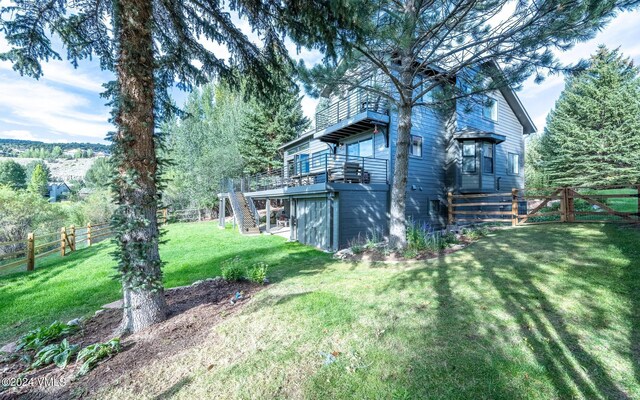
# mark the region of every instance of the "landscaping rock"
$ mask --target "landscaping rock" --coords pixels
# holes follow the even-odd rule
[[[104,312],[106,310],[102,309],[100,309],[96,311],[94,315],[98,315]]]
[[[77,326],[81,324],[82,320],[82,318],[76,318],[67,322],[67,325],[73,326]]]
[[[120,300],[114,301],[114,302],[103,305],[101,308],[106,309],[119,309],[123,308],[123,301],[121,298]]]
[[[344,260],[354,256],[355,255],[353,251],[349,248],[341,250],[335,253],[333,257],[336,259]]]
[[[199,280],[194,282],[190,285],[192,286],[196,286],[201,284],[205,281],[203,280]]]
[[[15,342],[11,342],[7,344],[0,348],[0,353],[4,353],[8,354],[13,353],[16,351],[17,347],[17,343]]]
[[[457,251],[462,249],[466,247],[464,244],[456,244],[452,246],[449,248],[453,251]]]

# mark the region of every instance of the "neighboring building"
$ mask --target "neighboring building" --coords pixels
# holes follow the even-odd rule
[[[357,90],[331,99],[330,106],[317,112],[315,128],[283,146],[285,166],[281,172],[230,181],[226,193],[221,193],[221,209],[224,216],[225,199],[229,199],[244,233],[256,231],[254,199],[285,199],[285,213],[290,217],[291,239],[327,250],[335,250],[349,246],[353,241],[371,236],[383,237],[388,235],[389,223],[390,186],[393,175],[398,116],[380,97]],[[454,112],[446,116],[431,108],[417,107],[413,109],[406,206],[406,216],[416,222],[437,228],[446,226],[446,193],[490,193],[524,187],[524,135],[535,132],[536,128],[515,93],[507,87],[483,97],[470,111],[459,102]]]
[[[67,196],[71,191],[69,187],[66,183],[62,182],[51,182],[48,184],[49,200],[51,202],[55,202],[59,201]]]

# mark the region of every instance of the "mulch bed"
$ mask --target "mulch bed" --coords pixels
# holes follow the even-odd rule
[[[3,379],[22,378],[32,379],[29,385],[6,388],[0,387],[0,399],[53,399],[80,398],[89,396],[104,386],[116,380],[128,380],[139,367],[175,354],[192,345],[201,343],[212,327],[239,311],[247,300],[263,287],[247,282],[227,282],[221,279],[200,281],[193,285],[167,290],[165,295],[169,309],[169,319],[146,330],[121,339],[122,351],[112,358],[101,362],[89,374],[75,379],[76,372],[80,365],[71,364],[62,370],[52,365],[33,371],[25,372],[27,365],[17,357],[0,360],[0,375]],[[80,349],[92,343],[109,341],[122,320],[122,309],[105,309],[83,323],[81,331],[67,338],[71,344],[80,344]],[[234,303],[231,302],[237,292],[242,292],[242,298]],[[46,385],[42,379],[58,382],[56,386]],[[59,385],[63,380],[66,385]]]

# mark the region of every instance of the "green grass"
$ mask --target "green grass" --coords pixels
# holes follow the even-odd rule
[[[636,229],[597,225],[538,225],[498,231],[459,252],[430,261],[407,264],[338,263],[319,252],[272,237],[243,237],[230,230],[220,231],[211,224],[171,226],[162,255],[167,260],[166,281],[170,286],[217,274],[220,261],[235,256],[268,260],[273,284],[254,296],[241,312],[210,328],[202,342],[134,368],[126,378],[110,383],[98,394],[99,398],[160,398],[169,394],[177,398],[267,398],[495,399],[640,398],[640,232]],[[108,300],[117,298],[117,284],[107,282],[109,260],[102,266],[77,259],[76,269],[68,263],[55,274],[42,270],[43,277],[13,277],[11,301],[23,309],[2,322],[4,332],[14,332],[26,326],[8,329],[5,325],[31,314],[29,295],[39,284],[31,284],[28,278],[50,285],[41,289],[47,299],[52,288],[78,287],[78,278],[88,285],[111,286]],[[76,300],[67,299],[65,306],[80,309],[82,300],[96,289],[81,289]],[[107,271],[98,279],[84,279],[77,265],[84,265],[85,274],[97,269]],[[0,304],[7,304],[8,286],[0,287]],[[326,353],[339,352],[335,362],[325,365]],[[106,249],[92,249],[96,261],[106,256]],[[31,285],[32,290],[18,293],[20,285]],[[63,286],[63,275],[73,274]]]
[[[406,265],[331,263],[319,269],[308,263],[281,275],[279,282],[257,295],[242,313],[213,328],[208,341],[135,370],[127,382],[120,381],[99,394],[105,398],[155,397],[167,392],[178,398],[205,398],[214,393],[220,398],[296,398],[467,399],[640,398],[640,253],[638,232],[609,226],[532,226],[500,231],[459,252],[433,261]],[[324,366],[326,353],[341,352],[333,363]]]
[[[119,299],[121,295],[119,282],[111,278],[114,274],[113,245],[108,241],[83,249],[62,258],[56,255],[38,261],[36,270],[30,273],[23,272],[0,276],[0,343],[8,342],[26,331],[58,319],[64,321],[95,312],[102,305]],[[166,287],[186,285],[198,280],[220,275],[220,263],[237,255],[248,263],[263,261],[284,270],[292,264],[304,260],[321,264],[329,259],[327,255],[304,246],[286,242],[280,237],[268,236],[242,237],[230,229],[220,230],[215,223],[168,224],[167,234],[162,238],[168,242],[160,247],[161,258],[167,263],[164,269],[164,282]]]

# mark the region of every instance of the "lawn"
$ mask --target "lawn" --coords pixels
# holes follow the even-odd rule
[[[277,237],[240,237],[235,231],[211,229],[205,224],[170,227],[169,243],[163,247],[168,285],[175,285],[216,273],[220,261],[236,253],[245,258],[269,259],[273,284],[253,297],[241,311],[213,327],[201,343],[161,357],[104,386],[98,398],[326,398],[469,399],[640,398],[640,231],[602,225],[537,225],[497,231],[461,251],[434,260],[403,264],[340,263],[317,251],[287,243]],[[22,306],[26,316],[30,301],[24,301],[13,285],[12,302]],[[186,235],[212,242],[208,247],[185,239]],[[75,270],[69,264],[49,281]],[[0,304],[6,304],[7,286],[0,288]],[[117,297],[117,286],[113,284],[112,298]],[[17,328],[3,328],[7,332],[16,332]],[[26,284],[25,278],[13,277]]]
[[[37,269],[31,273],[23,272],[0,276],[0,344],[10,341],[18,335],[43,324],[48,324],[57,319],[65,321],[95,312],[102,305],[119,299],[121,295],[119,282],[111,278],[115,273],[112,253],[115,247],[107,241],[91,247],[80,250],[63,258],[56,255],[38,261]],[[294,243],[287,243],[281,237],[268,236],[242,237],[230,229],[220,230],[215,222],[201,223],[185,223],[168,225],[163,240],[167,240],[160,249],[162,259],[166,262],[164,269],[164,280],[166,287],[186,285],[198,280],[220,275],[220,263],[237,255],[249,262],[263,261],[276,265],[285,270],[301,260],[321,263],[330,259],[328,255]]]

